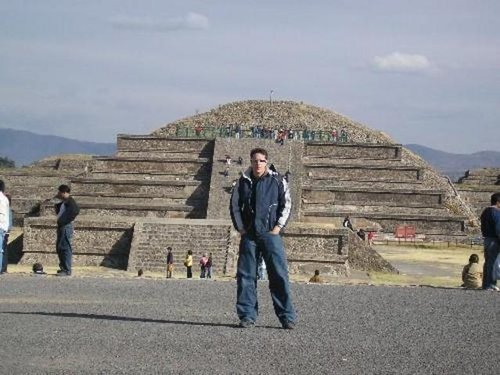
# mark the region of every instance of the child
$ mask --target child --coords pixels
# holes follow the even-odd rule
[[[206,264],[206,277],[207,279],[211,279],[212,277],[212,268],[213,262],[212,253],[210,253],[208,259],[208,260]]]
[[[190,250],[188,250],[184,263],[184,265],[186,268],[187,274],[187,278],[190,279],[192,278],[192,263],[193,265],[192,251]]]
[[[206,253],[204,253],[200,259],[200,263],[199,261],[200,267],[200,278],[205,278],[208,259]]]
[[[174,259],[173,258],[172,249],[171,247],[167,247],[167,252],[168,250],[167,257],[167,273],[166,277],[168,278],[172,278],[173,268]]]
[[[315,270],[314,276],[309,280],[309,282],[314,283],[322,283],[323,281],[320,276],[320,272],[319,270]]]
[[[463,269],[462,274],[463,287],[471,289],[477,289],[481,288],[482,284],[482,268],[479,264],[479,258],[477,254],[472,254],[469,259],[469,264],[465,265]]]

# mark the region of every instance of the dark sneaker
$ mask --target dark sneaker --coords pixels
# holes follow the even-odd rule
[[[281,322],[283,330],[284,329],[291,330],[295,329],[295,323],[291,321],[286,320]]]
[[[65,272],[66,271],[62,271],[60,272],[59,272],[55,275],[61,277],[71,276],[71,273]]]
[[[251,328],[255,326],[255,322],[251,321],[253,320],[246,319],[242,319],[241,321],[240,319],[239,326],[241,328]]]
[[[60,269],[58,271],[57,269],[57,274],[64,272],[66,272]]]

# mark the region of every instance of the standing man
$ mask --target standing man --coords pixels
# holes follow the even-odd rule
[[[268,154],[266,150],[261,148],[255,148],[250,152],[251,162],[251,167],[241,176],[232,192],[230,207],[230,212],[233,224],[241,236],[237,269],[237,297],[236,310],[240,320],[239,327],[248,328],[254,326],[258,314],[257,287],[257,272],[259,255],[262,256],[267,266],[270,290],[275,312],[284,329],[294,329],[296,317],[289,286],[287,263],[283,242],[280,232],[286,225],[291,213],[291,200],[287,182],[283,177],[268,169]]]
[[[5,184],[3,180],[0,180],[0,268],[3,264],[3,257],[4,241],[6,241],[6,235],[9,230],[10,225],[9,220],[10,222],[10,206],[9,201],[5,193]]]
[[[57,276],[71,276],[72,260],[72,250],[71,241],[73,234],[73,221],[79,213],[79,208],[74,199],[70,195],[70,189],[68,185],[59,185],[57,196],[62,201],[54,206],[57,216],[57,232],[56,249],[59,259],[59,269],[57,272]]]
[[[492,277],[494,263],[500,251],[500,192],[492,195],[491,198],[491,206],[484,209],[480,217],[482,234],[484,238],[484,256],[485,260],[483,268],[483,274],[482,289],[498,291],[497,281]]]

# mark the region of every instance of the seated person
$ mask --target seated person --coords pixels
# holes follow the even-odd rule
[[[365,233],[363,229],[359,229],[357,233],[358,236],[364,241],[365,241]]]
[[[315,270],[314,276],[309,280],[309,282],[314,283],[322,283],[323,281],[320,276],[320,272],[319,270]]]
[[[477,254],[472,254],[469,259],[469,263],[463,267],[462,275],[463,287],[471,289],[480,289],[482,285],[482,268],[479,264],[479,258]]]

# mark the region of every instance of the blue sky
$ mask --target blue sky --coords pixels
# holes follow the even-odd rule
[[[483,150],[500,150],[498,138],[500,109],[500,2],[495,0],[418,0],[334,0],[326,1],[278,0],[231,1],[213,0],[74,1],[56,0],[0,0],[0,127],[28,130],[44,134],[54,134],[84,140],[114,142],[117,133],[147,134],[169,122],[231,101],[268,98],[271,89],[275,100],[296,100],[334,110],[368,126],[385,132],[399,143],[417,143],[450,152],[467,153]]]

